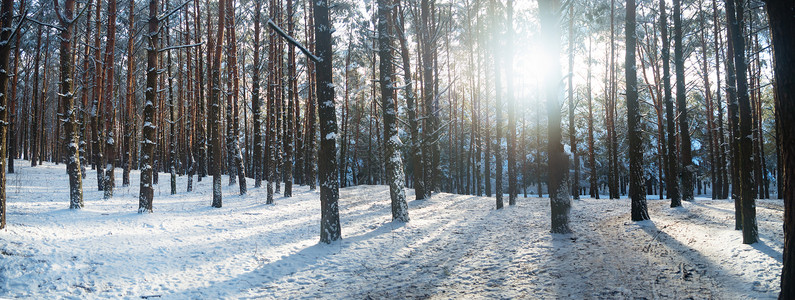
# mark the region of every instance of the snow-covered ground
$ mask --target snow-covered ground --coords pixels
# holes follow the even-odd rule
[[[265,205],[265,189],[250,188],[248,196],[236,196],[237,187],[224,186],[224,208],[211,208],[211,179],[196,183],[197,192],[185,193],[187,177],[179,177],[179,194],[169,195],[168,175],[162,174],[155,192],[154,214],[137,214],[138,173],[133,171],[131,187],[116,187],[114,199],[105,201],[96,189],[96,173],[90,170],[84,182],[85,209],[69,211],[66,167],[49,164],[31,169],[26,161],[17,161],[17,173],[8,175],[8,227],[0,233],[0,297],[47,298],[127,298],[158,297],[168,299],[275,298],[383,299],[388,298],[662,298],[774,298],[778,295],[782,255],[782,203],[775,200],[759,201],[757,210],[762,243],[742,245],[740,232],[734,230],[733,203],[701,199],[672,210],[666,200],[648,200],[652,221],[630,222],[628,200],[574,200],[572,214],[573,235],[550,235],[548,198],[520,198],[516,206],[494,211],[494,198],[439,194],[429,200],[409,202],[410,223],[391,223],[388,186],[359,186],[341,190],[340,209],[344,239],[330,245],[318,244],[319,206],[318,193],[298,186],[293,198],[277,198],[274,205]],[[407,189],[408,198],[413,200],[413,190]],[[117,182],[121,183],[121,170],[117,170]]]

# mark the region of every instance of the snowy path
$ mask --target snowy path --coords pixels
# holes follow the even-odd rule
[[[68,211],[66,179],[63,165],[31,168],[22,160],[17,173],[9,176],[8,228],[0,233],[0,297],[53,298],[137,298],[158,295],[165,299],[277,298],[381,299],[388,298],[500,298],[509,299],[590,298],[775,298],[778,292],[782,245],[781,218],[783,209],[780,201],[759,201],[758,210],[761,244],[742,245],[740,232],[733,230],[733,204],[728,201],[699,200],[671,210],[665,200],[649,200],[651,221],[629,222],[629,200],[584,200],[572,202],[572,235],[549,235],[549,206],[547,198],[519,198],[517,206],[496,211],[493,198],[439,194],[429,200],[409,202],[411,222],[404,224],[390,222],[388,187],[384,186],[360,186],[340,190],[343,240],[330,245],[318,245],[319,205],[317,193],[298,186],[293,199],[277,198],[274,205],[264,205],[264,189],[249,188],[249,196],[235,196],[237,188],[224,186],[224,208],[210,209],[210,179],[196,184],[197,192],[185,193],[186,177],[179,178],[180,194],[168,196],[168,176],[160,175],[161,184],[156,186],[153,215],[137,215],[137,173],[133,171],[131,187],[117,187],[115,199],[105,201],[96,189],[96,173],[90,170],[84,184],[86,207],[80,211]],[[407,189],[408,199],[413,199],[413,190]]]

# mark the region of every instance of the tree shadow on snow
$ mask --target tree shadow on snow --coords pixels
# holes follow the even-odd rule
[[[718,292],[707,285],[709,280],[713,283],[724,287],[727,291],[727,295],[739,295],[744,293],[743,287],[749,287],[753,284],[740,279],[721,266],[713,263],[707,257],[696,250],[678,240],[664,231],[665,227],[660,230],[652,220],[645,221],[636,223],[651,239],[646,247],[645,251],[652,252],[650,248],[656,242],[667,247],[674,254],[678,254],[678,256],[671,256],[669,260],[675,263],[678,259],[679,269],[675,273],[684,281],[688,281],[697,280],[702,281],[706,276],[707,281],[699,284],[703,290],[698,292],[704,292],[703,289],[708,288],[710,292]],[[725,295],[706,295],[700,294],[706,297],[720,297]],[[727,275],[718,277],[718,272]]]
[[[274,283],[283,278],[305,270],[313,268],[322,263],[337,263],[333,260],[327,260],[329,256],[337,254],[358,243],[390,232],[395,229],[403,227],[405,223],[397,222],[388,222],[375,229],[360,235],[346,238],[329,244],[319,243],[312,245],[292,254],[284,256],[277,260],[263,263],[253,270],[225,280],[212,282],[208,285],[196,287],[178,292],[168,296],[180,298],[195,298],[200,295],[204,297],[214,298],[216,297],[225,298],[242,292],[251,291],[258,293],[269,290]]]

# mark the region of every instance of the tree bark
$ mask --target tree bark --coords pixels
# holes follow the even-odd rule
[[[379,79],[381,90],[382,109],[384,128],[384,153],[386,173],[390,188],[392,219],[401,222],[409,222],[408,208],[405,197],[403,167],[399,148],[402,144],[398,135],[397,124],[397,110],[395,94],[393,53],[394,26],[392,19],[393,4],[391,0],[378,0],[378,19],[377,24],[380,74]]]
[[[631,220],[636,221],[649,220],[646,201],[646,195],[644,187],[643,153],[642,136],[641,115],[638,98],[637,78],[636,69],[636,59],[635,54],[637,37],[635,20],[636,16],[635,0],[627,0],[626,5],[625,42],[626,40],[625,65],[626,91],[629,148],[630,172],[630,187],[629,192],[631,200]]]
[[[551,209],[551,233],[570,233],[569,218],[571,203],[567,181],[568,169],[568,157],[564,152],[562,141],[560,118],[561,118],[559,96],[562,92],[561,79],[561,67],[559,59],[560,49],[560,34],[558,22],[559,18],[560,4],[559,0],[539,0],[539,11],[542,35],[545,44],[549,46],[547,56],[543,58],[550,62],[550,74],[545,81],[545,96],[547,100],[548,121],[549,190]]]
[[[339,196],[339,181],[337,172],[336,143],[337,125],[334,98],[334,90],[332,68],[333,57],[331,36],[332,28],[329,18],[329,9],[328,0],[313,1],[313,6],[315,35],[317,39],[317,55],[321,60],[317,63],[316,84],[315,88],[318,94],[321,143],[320,144],[319,170],[321,211],[321,219],[320,242],[330,243],[341,238],[338,202]]]
[[[670,42],[668,38],[668,34],[667,11],[665,5],[665,0],[660,0],[660,21],[662,45],[663,78],[664,100],[666,112],[667,146],[668,176],[666,180],[667,195],[671,200],[671,207],[677,207],[681,206],[681,200],[679,188],[677,154],[675,120],[670,78]]]
[[[156,132],[155,119],[156,109],[154,104],[156,100],[158,72],[158,53],[159,29],[160,21],[158,17],[158,0],[149,0],[149,16],[147,32],[145,36],[147,44],[147,63],[145,101],[143,113],[143,118],[140,165],[140,181],[139,204],[138,213],[153,213],[153,162],[154,150],[156,146]]]
[[[677,110],[679,125],[681,160],[681,166],[682,188],[681,195],[683,200],[688,201],[693,201],[694,178],[693,174],[696,168],[692,160],[691,139],[689,129],[685,80],[683,34],[681,15],[681,4],[682,0],[673,0],[674,36],[674,61],[676,77],[676,94]]]
[[[782,181],[783,188],[779,193],[783,196],[785,209],[784,216],[784,235],[783,266],[781,278],[781,291],[778,299],[795,299],[795,129],[795,84],[795,61],[792,53],[795,53],[795,41],[792,37],[795,33],[792,26],[795,21],[795,17],[792,13],[795,9],[795,2],[784,0],[767,0],[766,3],[773,50],[774,86],[777,118],[781,126],[780,136],[782,160],[780,162],[783,168]]]
[[[750,175],[753,167],[752,157],[753,145],[751,128],[752,124],[751,112],[747,82],[747,68],[744,55],[745,51],[745,43],[741,30],[743,22],[743,11],[742,0],[726,0],[726,6],[728,18],[727,22],[731,28],[730,32],[733,46],[737,94],[737,100],[739,107],[739,153],[738,158],[740,174],[740,200],[742,211],[743,244],[751,244],[758,241],[758,234],[753,186],[753,179]]]

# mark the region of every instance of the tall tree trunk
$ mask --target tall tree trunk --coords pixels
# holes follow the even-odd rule
[[[405,34],[405,16],[401,5],[399,15],[400,29],[396,31],[399,38],[403,71],[403,79],[405,83],[404,95],[407,106],[407,113],[411,135],[410,149],[413,174],[412,178],[413,182],[412,186],[415,190],[415,197],[417,200],[426,199],[426,194],[423,173],[423,158],[421,144],[422,137],[420,135],[417,114],[416,98],[414,92],[414,83],[411,71],[410,56]]]
[[[758,241],[758,234],[753,186],[753,178],[749,175],[752,171],[752,145],[751,134],[752,118],[747,83],[747,68],[744,55],[745,51],[745,42],[742,35],[744,9],[741,0],[734,1],[726,0],[726,6],[728,17],[727,22],[731,28],[730,32],[733,44],[737,94],[737,100],[739,107],[739,154],[738,158],[740,173],[740,195],[740,201],[742,209],[743,244],[751,244]]]
[[[321,144],[320,145],[319,170],[321,210],[321,219],[320,242],[330,243],[341,238],[341,233],[338,204],[339,194],[336,152],[336,137],[337,131],[336,112],[334,102],[334,92],[332,68],[333,57],[331,36],[332,28],[328,13],[329,8],[328,0],[313,1],[313,7],[317,54],[320,60],[317,64],[317,79],[315,88],[318,94]]]
[[[668,37],[667,11],[665,5],[665,0],[660,0],[660,21],[662,45],[663,78],[664,100],[666,112],[667,146],[668,176],[666,180],[667,195],[671,200],[671,207],[677,207],[681,206],[681,201],[679,189],[677,154],[675,120],[670,78],[670,43]]]
[[[574,71],[574,54],[575,50],[574,39],[574,5],[569,5],[569,22],[568,31],[569,47],[568,51],[569,56],[568,63],[568,100],[569,138],[571,150],[573,154],[573,159],[574,177],[571,183],[571,191],[573,199],[579,199],[579,158],[577,150],[576,132],[575,125],[575,112],[574,89],[573,83]]]
[[[93,158],[93,165],[97,172],[97,186],[99,191],[104,191],[104,163],[103,159],[104,155],[102,148],[102,124],[103,118],[100,117],[103,103],[102,98],[104,95],[103,91],[104,85],[103,78],[105,74],[105,70],[104,61],[101,55],[100,47],[101,25],[101,1],[97,1],[96,6],[96,32],[94,40],[94,69],[95,73],[94,77],[93,96],[93,101],[91,109],[92,137],[91,135]]]
[[[105,55],[105,80],[106,88],[104,89],[105,113],[105,158],[107,162],[105,169],[104,181],[103,185],[104,189],[104,199],[110,199],[113,195],[113,189],[115,185],[114,163],[115,157],[115,150],[114,127],[116,107],[113,100],[114,96],[114,82],[115,51],[116,17],[117,11],[116,0],[108,0],[108,25]]]
[[[541,29],[544,42],[549,47],[547,55],[544,59],[550,62],[550,74],[545,81],[545,95],[547,100],[548,122],[549,189],[551,208],[551,233],[567,233],[571,232],[569,225],[569,214],[571,206],[571,201],[567,180],[569,161],[563,150],[560,119],[560,95],[562,91],[561,80],[561,66],[559,61],[560,43],[559,18],[560,4],[558,0],[540,0],[539,5],[539,10]]]
[[[41,107],[38,105],[39,101],[39,91],[40,93],[39,85],[40,55],[42,47],[42,27],[40,24],[37,28],[36,41],[36,48],[34,56],[33,85],[32,99],[31,99],[33,108],[32,110],[34,115],[30,131],[31,167],[36,167],[41,153],[40,150],[38,128],[41,122],[37,122],[37,120],[43,120],[37,116],[41,113]],[[46,80],[44,84],[46,85]]]
[[[220,72],[222,49],[224,39],[225,23],[225,11],[226,7],[225,0],[219,0],[218,7],[218,21],[215,48],[213,52],[212,69],[212,80],[211,103],[211,108],[209,122],[210,122],[213,148],[213,158],[212,163],[214,168],[213,177],[213,196],[212,207],[218,208],[222,207],[222,192],[221,179],[222,171],[221,140],[220,99],[221,95]]]
[[[500,41],[499,37],[502,36],[498,31],[499,26],[497,13],[495,8],[496,4],[496,0],[492,0],[489,7],[489,13],[492,22],[491,29],[493,36],[491,57],[493,62],[495,86],[495,136],[493,142],[495,162],[495,186],[496,208],[500,210],[503,206],[503,172],[502,141],[502,117],[503,111],[502,94],[501,69],[502,59]]]
[[[14,0],[3,0],[0,4],[0,27],[2,30],[0,33],[0,70],[4,71],[0,73],[0,91],[4,91],[0,95],[0,113],[0,120],[6,120],[8,112],[5,109],[8,103],[8,97],[6,92],[8,88],[8,79],[9,75],[7,71],[9,66],[9,57],[11,45],[10,40],[12,31],[13,9]],[[0,229],[5,228],[6,224],[6,198],[6,163],[4,158],[6,157],[6,135],[7,125],[0,127]],[[67,2],[66,9],[66,15],[71,20],[72,10],[74,6],[74,2]],[[66,32],[70,34],[71,27],[68,27]],[[72,204],[82,204],[82,196],[79,203]],[[72,36],[66,35],[67,38]],[[79,168],[77,173],[79,176]],[[80,209],[80,206],[75,207]],[[79,160],[77,164],[79,167]]]
[[[628,129],[630,170],[629,175],[630,186],[629,193],[631,200],[631,219],[635,221],[649,220],[649,216],[647,211],[646,196],[644,188],[643,152],[641,115],[638,97],[636,66],[636,59],[635,54],[637,37],[636,28],[636,13],[635,0],[627,0],[626,5],[626,14],[625,37],[626,41],[625,64],[626,92]]]
[[[710,167],[710,183],[712,199],[718,199],[718,190],[715,186],[721,185],[717,179],[718,175],[717,170],[717,157],[715,133],[714,118],[714,110],[712,96],[710,88],[709,71],[709,63],[707,59],[708,45],[706,37],[706,16],[703,10],[703,1],[699,1],[699,20],[700,32],[699,36],[702,50],[702,78],[704,85],[704,94],[707,123],[706,134],[708,149],[707,153]]]
[[[506,47],[507,51],[505,60],[507,91],[506,95],[508,112],[507,152],[508,160],[508,183],[509,205],[515,205],[517,196],[517,179],[516,144],[517,128],[516,115],[518,108],[517,103],[515,98],[513,64],[513,56],[511,39],[515,34],[513,30],[513,0],[508,0],[507,7],[507,16],[506,25],[507,29],[506,36]]]
[[[795,129],[795,85],[795,61],[792,53],[795,53],[795,42],[792,38],[795,33],[792,26],[795,21],[795,17],[792,13],[795,9],[795,2],[783,0],[766,0],[773,51],[774,87],[777,119],[780,123],[780,137],[782,159],[779,163],[783,166],[782,183],[783,190],[778,192],[783,196],[785,209],[784,216],[784,235],[783,266],[781,278],[781,291],[778,299],[795,299]]]
[[[260,57],[261,14],[262,7],[261,0],[255,0],[254,33],[254,43],[252,77],[252,99],[254,144],[253,163],[253,170],[255,182],[255,188],[261,187],[261,182],[263,178],[263,169],[262,165],[263,151],[263,146],[262,117],[263,113],[261,108],[262,104],[260,98],[260,66],[261,62]]]
[[[287,69],[287,108],[284,122],[286,122],[286,128],[284,136],[284,164],[282,169],[284,176],[284,197],[292,197],[294,153],[294,137],[295,133],[294,112],[296,108],[294,105],[297,95],[296,60],[294,47],[288,47]],[[295,31],[294,26],[294,9],[292,0],[287,0],[287,21],[288,35],[293,36]]]
[[[74,25],[74,0],[65,0],[63,14],[59,6],[58,0],[54,0],[55,8],[61,27],[65,30],[61,30],[60,59],[60,78],[61,86],[60,95],[62,113],[61,119],[64,123],[64,133],[67,138],[63,147],[69,157],[66,163],[70,184],[70,209],[79,209],[83,207],[82,182],[78,145],[77,118],[75,111],[73,88],[72,69],[73,55],[72,50],[72,32]],[[0,22],[2,27],[10,27],[10,16],[4,13],[11,14],[12,4],[10,0],[4,0],[0,12]],[[8,65],[8,48],[2,47],[0,51],[0,69],[6,69]],[[6,91],[8,76],[5,72],[0,79],[0,91]],[[0,37],[0,41],[7,43],[9,38],[10,31],[4,30]],[[5,182],[5,166],[0,165],[0,182]],[[0,143],[5,143],[5,128],[0,133]],[[5,147],[0,147],[0,157],[5,157]],[[6,106],[6,99],[0,98],[0,107]],[[6,110],[1,110],[0,119],[5,120]],[[4,193],[4,189],[0,187],[0,193]]]
[[[378,17],[377,26],[378,36],[379,62],[382,108],[384,128],[384,155],[386,166],[387,178],[390,188],[392,219],[402,222],[409,222],[408,208],[405,197],[404,184],[404,178],[401,155],[399,148],[401,144],[397,128],[397,107],[394,89],[395,85],[393,80],[394,76],[393,48],[394,28],[392,13],[394,5],[391,0],[378,0]]]
[[[7,147],[8,155],[8,161],[7,163],[8,173],[14,173],[14,161],[17,157],[17,150],[15,122],[16,117],[17,89],[19,78],[18,74],[20,55],[20,45],[23,34],[21,31],[17,33],[14,50],[14,61],[12,70],[13,78],[11,85],[10,98],[7,99],[8,105],[7,137],[8,143]],[[25,14],[25,0],[21,0],[19,6],[20,15]],[[4,194],[1,198],[5,199]],[[9,27],[12,24],[8,23]],[[4,190],[4,187],[0,188]]]
[[[230,66],[232,77],[228,79],[233,82],[231,93],[232,113],[232,118],[226,121],[232,123],[232,130],[233,134],[228,137],[231,139],[231,148],[232,152],[227,155],[233,156],[232,161],[236,174],[229,173],[230,177],[237,175],[239,191],[239,195],[245,195],[247,191],[246,179],[243,158],[239,143],[240,139],[239,120],[239,79],[237,42],[236,33],[234,5],[234,0],[228,0],[227,4],[228,16],[229,19],[228,30],[230,45],[228,52],[230,56]]]
[[[126,104],[125,129],[124,143],[125,151],[124,155],[126,162],[124,166],[122,181],[122,186],[129,186],[130,182],[130,171],[132,167],[132,152],[136,151],[137,147],[133,143],[133,137],[135,134],[135,120],[133,119],[136,111],[134,97],[135,89],[134,62],[134,35],[129,33],[127,44],[127,68],[126,83],[127,87],[126,94]],[[132,33],[135,32],[135,13],[129,13],[128,25],[129,24],[128,32]],[[135,1],[130,1],[128,11],[135,12]]]
[[[140,181],[139,204],[138,213],[153,212],[153,158],[156,145],[156,132],[155,119],[156,109],[154,104],[157,96],[158,62],[158,51],[159,31],[160,21],[158,17],[158,0],[149,0],[149,16],[147,32],[145,37],[147,44],[147,68],[146,79],[145,100],[143,115],[142,135],[140,165]]]
[[[588,138],[589,166],[590,170],[589,179],[589,193],[592,198],[599,199],[599,192],[597,180],[598,180],[598,174],[596,166],[595,154],[594,135],[593,109],[592,88],[591,82],[592,78],[592,36],[590,33],[590,28],[589,26],[588,45],[588,53],[587,76],[586,82],[587,87],[588,119]]]
[[[683,28],[681,17],[681,4],[682,0],[673,0],[674,38],[674,61],[676,77],[676,93],[677,111],[679,123],[679,129],[681,147],[680,148],[681,153],[682,199],[686,201],[693,201],[694,178],[693,174],[696,168],[692,161],[691,146],[691,141],[689,129],[685,79],[684,63]]]

